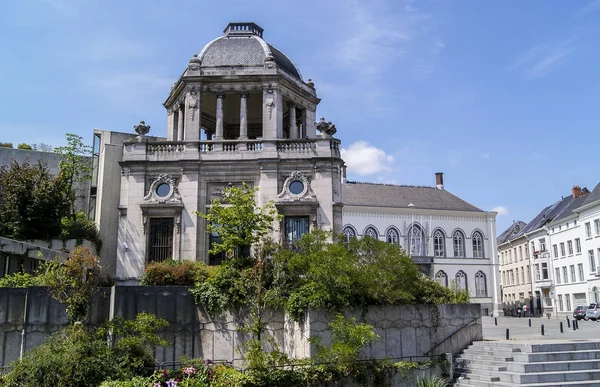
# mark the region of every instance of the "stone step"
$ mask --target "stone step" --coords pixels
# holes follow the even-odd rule
[[[576,370],[574,371],[544,372],[523,374],[524,373],[497,372],[491,377],[498,377],[500,381],[508,382],[517,384],[538,383],[545,383],[552,386],[556,383],[579,381],[600,381],[600,370]],[[485,375],[485,379],[489,376]]]
[[[519,350],[523,352],[529,352],[533,353],[540,352],[559,352],[570,351],[589,350],[600,349],[600,341],[584,341],[572,342],[550,343],[516,343],[509,341],[499,341],[495,342],[489,341],[477,341],[467,348],[485,348],[489,349],[510,348]]]
[[[514,361],[514,357],[510,356],[506,356],[498,355],[500,356],[488,355],[484,355],[467,353],[463,353],[460,357],[462,359],[472,360],[477,361],[481,361],[500,362],[504,363],[505,362],[510,362]]]
[[[459,379],[455,382],[454,387],[547,387],[549,386],[546,382],[540,383],[516,384],[512,383],[502,382],[485,382],[478,380],[463,379]],[[554,383],[550,386],[555,387],[600,387],[600,381],[577,381],[573,382]]]
[[[587,360],[600,359],[600,350],[579,350],[581,351],[567,352],[562,351],[560,352],[547,352],[529,353],[521,352],[512,354],[514,361],[521,362],[527,362],[531,363],[538,362],[572,361],[575,360]]]

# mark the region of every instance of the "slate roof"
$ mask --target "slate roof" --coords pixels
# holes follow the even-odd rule
[[[525,222],[521,221],[516,221],[497,237],[497,244],[499,245],[504,243],[510,240],[514,240],[516,235],[519,234],[522,229],[527,225]]]
[[[201,68],[224,67],[263,67],[265,59],[268,55],[272,55],[278,68],[298,79],[302,80],[300,72],[289,58],[279,50],[266,42],[259,36],[254,35],[250,36],[225,36],[216,39],[210,42],[204,47],[199,56]]]
[[[586,187],[583,190],[583,196],[579,197],[580,198],[574,199],[571,195],[569,203],[551,220],[553,221],[558,220],[569,217],[571,215],[573,215],[573,211],[577,208],[581,207],[586,200],[589,195],[589,191]]]
[[[572,194],[565,196],[560,200],[541,210],[526,226],[521,228],[520,231],[507,239],[500,242],[501,238],[504,234],[504,233],[497,237],[498,244],[503,243],[509,240],[514,240],[526,234],[536,230],[553,221],[565,218],[572,214],[573,210],[583,205],[589,195],[587,188],[583,188],[584,195],[577,199],[573,198]]]
[[[587,205],[596,202],[596,201],[600,201],[600,183],[598,183],[595,187],[591,192],[591,193],[586,196],[586,200],[584,202],[581,206]]]
[[[463,211],[484,212],[482,210],[474,206],[445,190],[427,186],[413,186],[369,183],[347,182],[342,185],[342,196],[344,205],[356,205],[382,207],[403,208],[412,208],[408,204],[413,204],[415,208],[426,209]]]

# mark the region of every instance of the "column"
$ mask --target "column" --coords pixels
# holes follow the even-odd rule
[[[248,97],[247,93],[242,93],[240,96],[240,131],[239,138],[242,139],[247,139],[248,137],[247,116],[247,97]]]
[[[178,115],[177,136],[177,141],[183,141],[184,127],[184,111],[180,103],[177,108],[178,108]]]
[[[186,109],[184,122],[184,126],[186,129],[184,133],[184,139],[187,141],[197,141],[200,139],[201,121],[201,93],[195,89],[192,89],[186,96],[185,103]]]
[[[173,119],[174,113],[172,109],[168,107],[167,112],[167,140],[172,141],[173,139],[173,133],[174,127]]]
[[[216,127],[215,140],[223,140],[223,100],[225,96],[224,93],[216,93]]]
[[[292,139],[297,139],[298,137],[296,119],[296,105],[290,101],[289,106],[289,138]]]

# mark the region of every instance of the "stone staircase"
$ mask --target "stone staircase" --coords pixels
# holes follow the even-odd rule
[[[600,340],[532,343],[504,341],[476,341],[454,360],[454,376],[456,380],[455,387],[475,386],[479,387],[498,386],[550,386],[554,387],[581,386],[595,386],[600,387]]]

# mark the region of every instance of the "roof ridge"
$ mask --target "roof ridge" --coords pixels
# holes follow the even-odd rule
[[[346,184],[363,184],[378,185],[383,186],[402,187],[423,188],[427,188],[438,189],[437,187],[431,186],[411,185],[398,184],[388,183],[365,182],[360,181],[346,181],[345,185]]]

